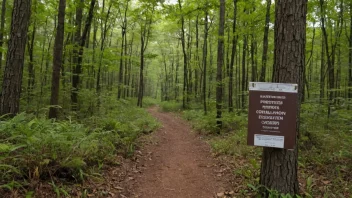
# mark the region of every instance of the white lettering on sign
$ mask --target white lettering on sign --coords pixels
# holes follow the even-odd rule
[[[283,116],[269,116],[259,115],[258,117],[259,119],[268,120],[283,120]]]
[[[280,148],[284,148],[284,136],[278,136],[268,135],[254,134],[254,145],[257,146],[271,147]]]
[[[266,125],[276,125],[276,126],[280,125],[280,122],[278,121],[261,121],[261,124]]]
[[[264,100],[260,100],[260,104],[275,105],[282,105],[283,103],[283,101],[272,101]]]
[[[260,98],[265,98],[272,99],[270,98],[275,99],[286,99],[286,96],[280,96],[266,95],[260,95]]]
[[[273,115],[286,115],[286,112],[282,111],[275,111],[261,110],[256,110],[257,115],[258,114]]]
[[[278,106],[271,106],[263,105],[262,108],[266,110],[280,110],[280,107]]]

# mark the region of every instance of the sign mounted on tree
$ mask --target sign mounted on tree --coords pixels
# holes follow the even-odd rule
[[[273,147],[277,148],[294,149],[296,141],[296,122],[298,99],[298,84],[277,83],[249,82],[249,102],[248,125],[248,129],[247,144],[254,146]]]

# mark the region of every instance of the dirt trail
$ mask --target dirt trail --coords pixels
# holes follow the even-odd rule
[[[187,122],[171,113],[167,113],[159,112],[156,106],[148,110],[154,116],[162,123],[163,127],[153,134],[157,143],[147,145],[140,151],[141,155],[139,161],[140,170],[134,181],[135,185],[133,197],[148,198],[186,198],[190,197],[205,198],[216,197],[217,192],[223,192],[226,188],[226,182],[221,181],[222,177],[216,172],[220,168],[217,163],[213,158],[210,151],[210,147],[195,134],[191,132],[191,129]]]

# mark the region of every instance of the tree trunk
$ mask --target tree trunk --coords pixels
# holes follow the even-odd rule
[[[82,64],[84,48],[85,42],[86,42],[87,34],[91,24],[94,12],[94,8],[96,1],[97,0],[91,0],[90,6],[84,29],[82,33],[82,36],[80,38],[80,31],[76,30],[76,38],[76,42],[79,41],[78,44],[78,49],[79,47],[78,53],[78,57],[76,57],[77,61],[76,63],[77,63],[75,68],[73,72],[72,87],[71,96],[72,106],[72,110],[77,110],[78,94],[79,87],[80,81],[80,75],[82,72]],[[82,11],[83,10],[79,11],[78,16],[82,15]],[[80,22],[76,23],[80,25],[81,19]],[[82,16],[78,17],[82,19]],[[79,30],[82,28],[78,28]]]
[[[77,0],[76,3],[77,3],[76,8],[75,27],[74,41],[73,56],[73,63],[77,68],[79,55],[78,56],[79,50],[79,45],[81,37],[81,33],[82,19],[83,12],[84,0]],[[78,100],[77,95],[78,97],[78,91],[79,77],[76,69],[73,69],[72,74],[72,81],[71,100],[72,110],[77,110],[77,105]]]
[[[34,13],[31,14],[31,18],[33,25],[33,29],[28,40],[28,44],[27,45],[29,58],[28,69],[27,91],[27,106],[29,107],[31,101],[32,93],[33,88],[34,90],[35,80],[34,60],[33,52],[34,54],[34,43],[36,34],[37,24],[36,14],[37,10],[37,0],[34,0],[34,5],[33,7]]]
[[[257,67],[255,59],[256,59],[256,44],[257,46],[253,33],[251,36],[251,50],[250,48],[251,56],[251,80],[252,82],[256,82],[257,80]]]
[[[188,88],[188,76],[187,71],[188,69],[187,64],[188,62],[186,49],[185,42],[185,38],[184,21],[184,17],[185,16],[181,15],[181,43],[182,47],[184,64],[183,75],[184,79],[183,88],[183,103],[182,103],[184,110],[187,106],[188,98],[187,92]],[[178,3],[180,11],[182,12],[182,9],[181,0],[178,0]]]
[[[4,47],[3,46],[4,40],[3,40],[4,38],[5,24],[6,4],[6,0],[3,0],[2,3],[1,12],[1,16],[0,21],[1,19],[0,30],[0,48]],[[0,72],[2,69],[2,64],[3,54],[2,50],[0,50]]]
[[[325,96],[325,42],[323,40],[323,34],[322,36],[322,45],[321,50],[320,73],[320,103],[321,103],[325,102],[323,101]]]
[[[208,12],[206,9],[205,13],[204,36],[203,53],[203,57],[202,61],[203,67],[203,83],[202,87],[203,105],[204,113],[206,116],[207,112],[206,94],[206,86],[207,64],[207,56],[208,36]]]
[[[233,12],[234,12],[233,22],[232,37],[232,47],[231,58],[229,75],[229,79],[228,94],[228,108],[229,112],[233,112],[233,81],[235,57],[236,52],[237,40],[235,35],[236,31],[236,27],[237,11],[237,0],[233,0],[234,8]]]
[[[145,84],[144,79],[144,68],[145,64],[144,55],[147,48],[150,34],[150,30],[152,22],[152,18],[148,18],[148,16],[146,16],[144,27],[142,24],[141,31],[141,40],[140,59],[140,71],[139,82],[138,97],[137,106],[142,107],[143,105],[143,100]],[[153,15],[154,11],[154,7],[153,6],[151,16]]]
[[[352,2],[350,2],[350,28],[349,45],[349,70],[348,74],[349,72],[348,79],[348,88],[349,86],[348,96],[351,100],[352,98]]]
[[[8,49],[5,68],[3,81],[2,86],[2,91],[0,101],[0,114],[2,115],[7,114],[16,115],[19,111],[21,88],[23,74],[24,56],[27,39],[27,35],[29,23],[31,12],[31,0],[14,0],[13,7],[11,25],[10,37],[8,45]]]
[[[107,13],[105,17],[104,21],[102,21],[101,28],[101,38],[100,49],[99,66],[99,77],[101,71],[102,63],[104,56],[105,45],[106,37],[108,29],[107,23],[109,19],[112,3],[110,3]],[[98,95],[100,94],[101,89],[100,82],[100,77],[99,80],[97,84],[96,91]],[[102,8],[102,12],[104,15],[105,5],[105,0],[103,2]],[[98,106],[100,105],[100,101],[99,99],[100,97],[98,96]]]
[[[29,62],[28,65],[28,72],[27,91],[27,105],[29,106],[31,99],[32,93],[33,87],[34,89],[35,80],[34,61],[33,53],[34,51],[34,43],[36,32],[36,19],[34,19],[33,24],[33,29],[31,33],[30,38],[27,45],[28,47]],[[37,3],[35,0],[35,4]],[[34,16],[33,18],[35,18]]]
[[[270,14],[271,0],[267,0],[266,14],[265,25],[264,31],[263,46],[262,63],[261,73],[260,80],[261,82],[265,82],[266,74],[267,57],[268,47],[268,38],[269,32]]]
[[[293,1],[277,0],[275,6],[275,42],[274,61],[275,69],[273,73],[273,81],[280,83],[296,83],[299,85],[298,90],[298,114],[296,120],[297,130],[299,130],[299,121],[300,99],[302,91],[302,78],[303,68],[305,65],[305,53],[306,31],[306,24],[307,0],[291,0]],[[269,189],[274,189],[281,193],[297,194],[299,191],[299,187],[297,175],[297,171],[298,163],[297,164],[298,153],[297,142],[294,150],[289,150],[274,148],[263,148],[260,184],[265,186]],[[265,197],[269,197],[268,192],[265,192]]]
[[[222,74],[222,70],[224,62],[224,35],[225,15],[225,0],[220,0],[220,18],[219,25],[218,40],[217,61],[217,74],[216,81],[217,79],[216,94],[216,107],[217,111],[216,116],[216,122],[218,129],[218,133],[220,133],[220,129],[222,128],[222,105],[223,95],[222,91],[223,83]]]
[[[245,90],[247,82],[246,75],[246,60],[247,48],[248,36],[246,35],[244,35],[243,45],[242,60],[242,70],[241,93],[241,108],[244,109],[245,105],[245,94],[244,94],[246,90]]]
[[[54,47],[53,62],[52,80],[51,93],[50,105],[51,105],[49,112],[49,118],[53,118],[57,119],[58,117],[58,108],[54,105],[58,105],[59,97],[60,74],[60,72],[61,66],[63,61],[62,60],[64,35],[65,13],[66,4],[66,0],[60,0],[59,5],[58,20],[58,24],[56,34]]]
[[[126,49],[125,45],[127,45],[126,40],[127,19],[127,15],[128,5],[129,1],[127,1],[126,7],[124,11],[124,17],[122,21],[121,32],[121,46],[120,51],[121,49],[120,56],[120,61],[119,74],[119,78],[118,95],[118,99],[120,99],[124,90],[124,71],[123,62],[124,56],[126,56],[127,55],[123,53],[125,52],[126,54],[125,47]]]

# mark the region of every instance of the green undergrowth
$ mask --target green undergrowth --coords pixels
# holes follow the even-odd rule
[[[160,109],[165,112],[178,112],[182,110],[182,103],[180,103],[176,101],[164,101],[160,103]]]
[[[334,108],[329,118],[327,115],[327,107],[316,103],[307,103],[301,105],[301,119],[299,145],[299,171],[300,193],[302,197],[352,197],[352,110]],[[194,129],[200,133],[208,137],[208,141],[212,147],[214,152],[219,155],[233,156],[233,174],[238,182],[234,187],[239,196],[253,196],[258,193],[260,172],[261,155],[262,149],[258,147],[247,146],[247,112],[243,111],[235,111],[231,113],[223,112],[223,128],[219,134],[217,134],[215,115],[215,110],[211,110],[205,115],[202,109],[189,109],[182,112],[183,118],[191,122]],[[271,190],[271,197],[292,197],[288,195],[283,195]],[[177,107],[173,102],[166,107],[172,106]]]
[[[115,155],[131,156],[136,146],[136,140],[142,133],[149,133],[159,127],[159,123],[143,109],[135,107],[134,101],[122,100],[118,101],[112,97],[106,97],[102,102],[98,112],[92,116],[88,116],[83,119],[76,119],[72,116],[65,117],[66,119],[58,121],[46,119],[45,117],[37,117],[32,114],[21,113],[14,117],[0,122],[0,194],[16,189],[27,189],[31,187],[34,181],[51,181],[59,179],[64,181],[75,182],[83,182],[86,178],[99,176],[100,170],[107,165],[114,165],[119,163]]]

